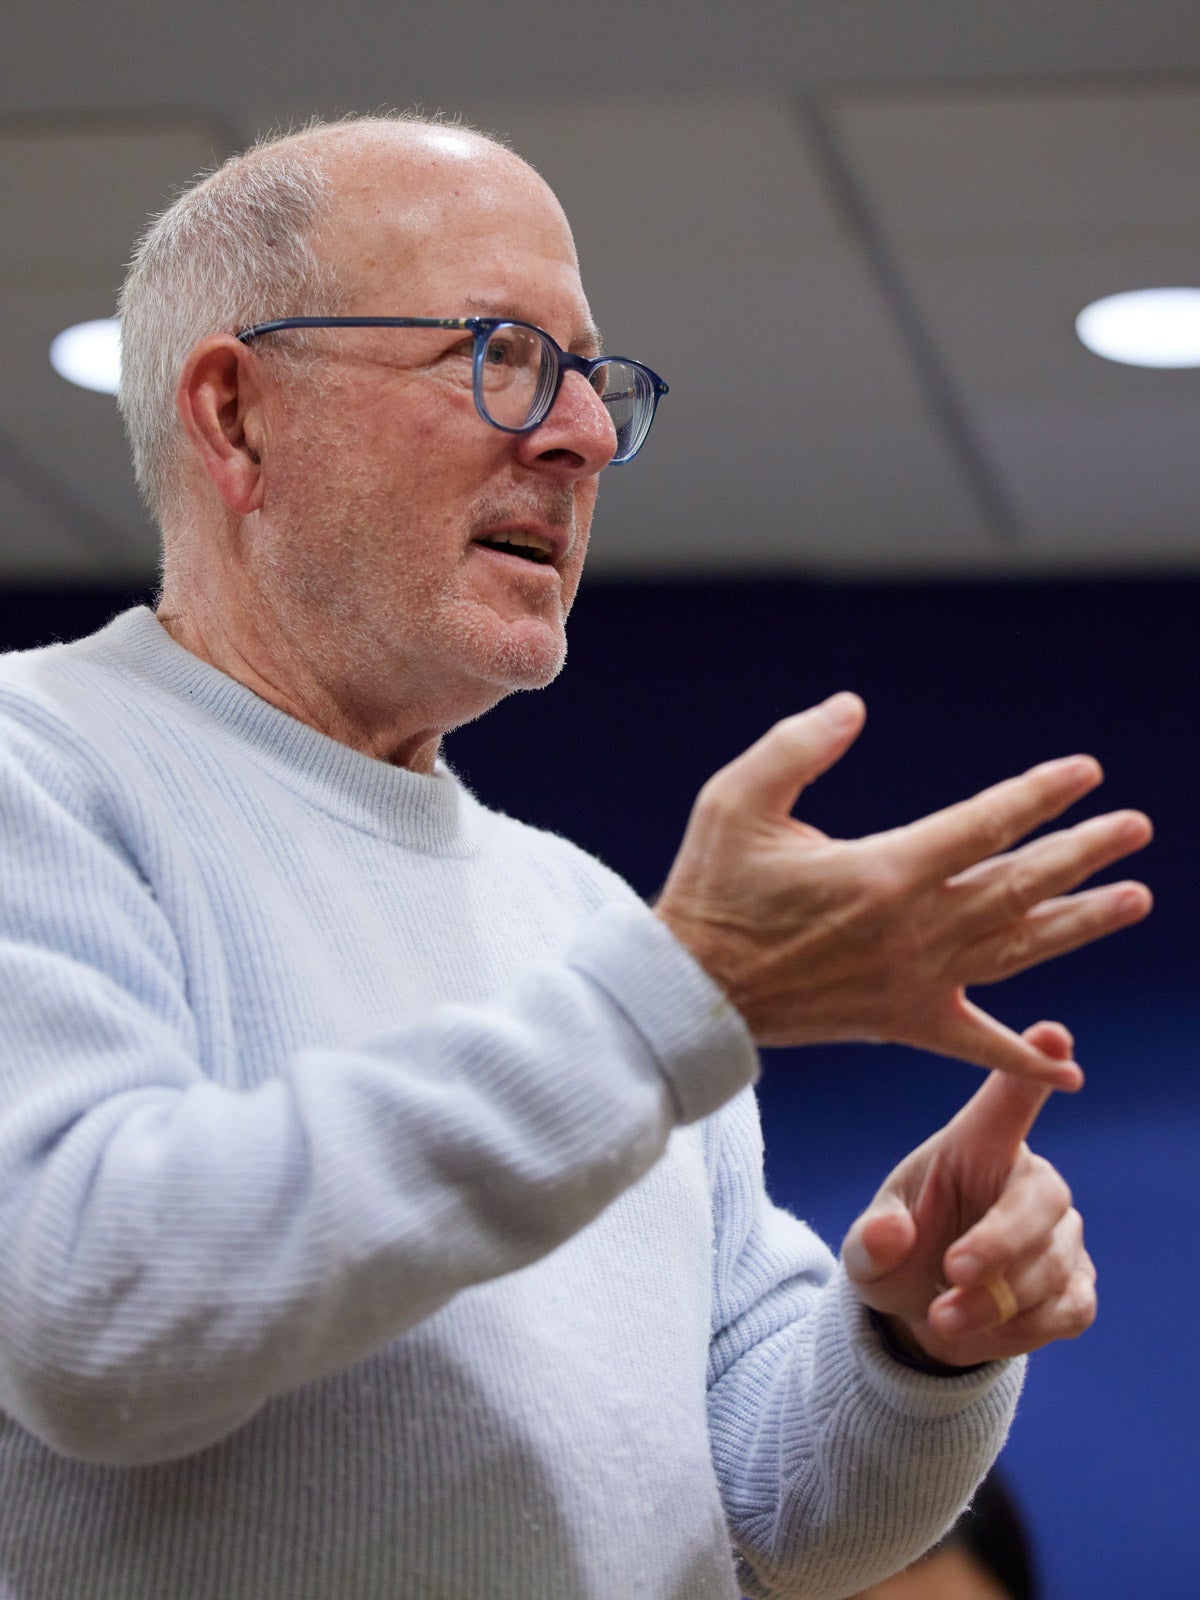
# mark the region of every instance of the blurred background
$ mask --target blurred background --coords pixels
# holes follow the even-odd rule
[[[509,139],[554,185],[574,222],[592,305],[612,350],[646,359],[672,384],[643,457],[606,477],[566,673],[550,692],[516,699],[450,741],[450,759],[485,800],[577,838],[651,894],[664,876],[697,785],[779,716],[842,686],[864,694],[871,718],[860,743],[802,804],[807,819],[846,836],[904,821],[1043,757],[1088,748],[1109,772],[1097,808],[1136,803],[1154,816],[1159,835],[1139,865],[1159,901],[1150,923],[986,997],[1014,1025],[1058,1015],[1075,1029],[1088,1088],[1046,1108],[1037,1142],[1072,1179],[1101,1273],[1102,1316],[1086,1339],[1036,1357],[1005,1465],[1035,1537],[1048,1597],[1194,1599],[1200,1454],[1194,1190],[1200,1144],[1196,911],[1200,873],[1192,837],[1200,672],[1200,367],[1119,364],[1083,348],[1074,318],[1095,299],[1140,288],[1200,286],[1200,8],[1194,1],[758,0],[696,8],[675,0],[362,5],[148,4],[14,1],[6,10],[0,79],[0,647],[81,634],[154,591],[155,535],[138,505],[112,398],[69,384],[49,366],[49,343],[67,325],[109,316],[134,236],[183,183],[264,131],[320,116],[400,106],[459,113]],[[768,1055],[762,1097],[772,1192],[835,1242],[891,1163],[949,1114],[973,1086],[972,1070],[894,1049],[836,1049]]]

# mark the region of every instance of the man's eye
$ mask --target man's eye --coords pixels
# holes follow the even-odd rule
[[[494,367],[508,367],[517,364],[518,357],[512,340],[504,338],[493,338],[488,341],[485,351],[484,360],[486,365]]]

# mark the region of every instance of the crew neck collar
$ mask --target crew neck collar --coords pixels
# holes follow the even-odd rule
[[[303,798],[350,825],[430,854],[469,855],[477,848],[478,805],[440,758],[432,775],[419,774],[351,749],[269,703],[256,693],[178,644],[148,607],[139,606],[118,616],[96,635],[73,648],[98,655],[99,664],[111,664],[114,647],[125,672],[135,674],[152,699],[168,698],[186,707],[188,716],[213,722],[262,770]]]

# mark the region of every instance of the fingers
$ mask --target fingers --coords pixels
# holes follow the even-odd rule
[[[1079,1336],[1094,1320],[1096,1305],[1094,1267],[1084,1247],[1082,1222],[1078,1212],[1070,1207],[1047,1237],[1038,1246],[1013,1260],[1002,1273],[993,1273],[968,1287],[955,1287],[938,1297],[929,1308],[929,1324],[939,1338],[956,1342],[975,1341],[971,1360],[1035,1349],[1051,1340]],[[992,1340],[988,1354],[980,1354],[978,1340]]]
[[[1054,1049],[1046,1050],[1031,1037],[1018,1035],[960,993],[921,1039],[912,1041],[922,1047],[993,1071],[1033,1080],[1047,1088],[1073,1092],[1083,1086],[1083,1074],[1075,1061],[1061,1057]]]
[[[993,1071],[963,1108],[956,1114],[946,1130],[945,1139],[953,1149],[959,1165],[976,1170],[985,1168],[1007,1175],[1053,1089],[1052,1085],[1038,1079]],[[1058,1034],[1048,1053],[1055,1060],[1071,1062],[1071,1047],[1069,1043],[1064,1054],[1058,1054]],[[1027,1030],[1026,1039],[1036,1030]],[[1038,1025],[1050,1029],[1055,1025]]]
[[[1030,912],[1016,928],[1003,929],[989,939],[978,941],[965,964],[964,981],[970,984],[995,982],[1141,921],[1152,910],[1153,898],[1145,885],[1128,881],[1083,891],[1074,895],[1047,901]]]
[[[1040,825],[1054,818],[1102,781],[1100,765],[1090,756],[1076,756],[1040,764],[1021,776],[1004,781],[968,799],[899,830],[907,836],[911,864],[924,878],[943,880],[963,872],[982,859],[996,855]]]
[[[1010,1277],[1016,1263],[1039,1252],[1073,1207],[1069,1187],[1053,1166],[1042,1158],[1027,1153],[993,1205],[982,1218],[947,1249],[943,1264],[946,1281],[953,1286],[974,1288],[1001,1273]]]
[[[855,1284],[864,1287],[888,1276],[908,1259],[916,1240],[916,1227],[910,1211],[896,1194],[882,1194],[852,1225],[843,1242],[841,1254],[848,1275]]]
[[[1011,918],[1021,917],[1044,900],[1066,894],[1090,876],[1149,843],[1154,831],[1148,818],[1133,810],[1098,817],[1033,841],[1014,852],[981,863],[954,878],[948,887],[969,892],[973,902],[970,919],[985,927],[1006,913]]]
[[[1022,1037],[1044,1054],[1055,1059],[1072,1060],[1074,1051],[1074,1039],[1069,1030],[1060,1022],[1044,1020],[1034,1024],[1024,1030]]]
[[[782,818],[790,814],[802,790],[837,761],[861,731],[865,718],[865,707],[857,695],[842,692],[813,708],[783,720],[714,777],[705,788],[711,793],[729,793],[749,814]]]
[[[985,1160],[1005,1181],[1053,1087],[1039,1080],[994,1071],[949,1123],[944,1137],[955,1152],[959,1164],[979,1171]],[[1050,1060],[1073,1064],[1074,1039],[1061,1022],[1041,1021],[1024,1030],[1022,1040]]]
[[[1095,1316],[1095,1271],[1083,1243],[1083,1226],[1065,1181],[1047,1161],[1030,1153],[1024,1141],[1049,1092],[1043,1083],[994,1073],[942,1132],[902,1163],[847,1237],[843,1253],[847,1271],[864,1301],[898,1321],[918,1348],[937,1360],[961,1366],[1019,1354],[1083,1332]],[[1041,1022],[1026,1030],[1023,1043],[1062,1063],[1074,1050],[1070,1033],[1057,1022]],[[890,1218],[900,1208],[912,1229],[912,1242],[900,1250],[906,1231]],[[980,1218],[956,1239],[953,1234],[973,1215]]]
[[[842,694],[781,723],[705,784],[655,912],[721,988],[762,1045],[796,1045],[828,1040],[865,1039],[900,1042],[1071,1091],[1083,1082],[1077,1065],[1032,1037],[1023,1039],[965,998],[964,986],[1000,978],[1134,922],[1150,907],[1147,890],[1129,883],[1066,895],[1083,876],[1147,841],[1150,824],[1135,812],[1097,820],[994,860],[1018,835],[1055,815],[1100,780],[1100,767],[1088,756],[1052,762],[914,825],[859,841],[833,841],[791,817],[799,791],[840,757],[863,726],[864,708],[857,696]]]

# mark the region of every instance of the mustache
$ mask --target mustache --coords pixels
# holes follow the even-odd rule
[[[542,523],[557,530],[573,528],[575,513],[575,500],[570,488],[562,486],[542,491],[536,495],[495,497],[485,500],[478,506],[474,522],[479,529],[520,523],[525,520]]]

